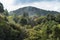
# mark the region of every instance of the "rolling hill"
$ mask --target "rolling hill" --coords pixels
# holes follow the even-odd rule
[[[18,15],[22,15],[23,13],[27,13],[31,16],[32,15],[43,15],[52,14],[56,14],[60,12],[53,11],[49,11],[41,9],[35,7],[29,6],[26,7],[20,8],[16,10],[10,12],[10,15],[14,15],[14,14]]]

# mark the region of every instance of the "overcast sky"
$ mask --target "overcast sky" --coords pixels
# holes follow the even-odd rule
[[[4,6],[4,9],[7,9],[9,11],[15,10],[22,7],[28,6],[32,6],[42,9],[49,10],[53,11],[51,10],[55,11],[59,11],[60,13],[60,0],[0,0],[1,4],[2,2]]]

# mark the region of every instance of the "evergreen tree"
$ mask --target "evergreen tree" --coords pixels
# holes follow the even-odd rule
[[[2,3],[0,3],[0,13],[4,12],[4,8]]]
[[[60,14],[57,14],[57,15],[55,19],[56,22],[60,23]]]
[[[4,12],[4,15],[8,16],[9,14],[7,8]]]
[[[28,13],[24,12],[23,15],[23,17],[29,17]]]

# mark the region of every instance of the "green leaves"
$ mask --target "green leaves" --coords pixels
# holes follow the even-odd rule
[[[4,14],[6,15],[0,14],[0,40],[49,40],[47,39],[52,40],[57,40],[58,37],[59,39],[60,40],[60,14],[56,15],[49,14],[45,16],[42,16],[30,18],[28,14],[26,13],[22,14],[24,15],[19,16],[15,15],[13,16],[9,16],[8,14],[8,10],[5,10]],[[0,2],[0,12],[3,12],[3,6]]]

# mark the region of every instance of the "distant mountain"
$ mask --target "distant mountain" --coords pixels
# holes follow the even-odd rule
[[[56,14],[60,12],[53,11],[49,11],[37,8],[35,7],[30,6],[26,7],[20,8],[16,10],[10,12],[10,15],[14,15],[14,14],[18,15],[22,15],[23,13],[27,13],[31,16],[32,15],[46,15],[50,13],[51,14]]]

